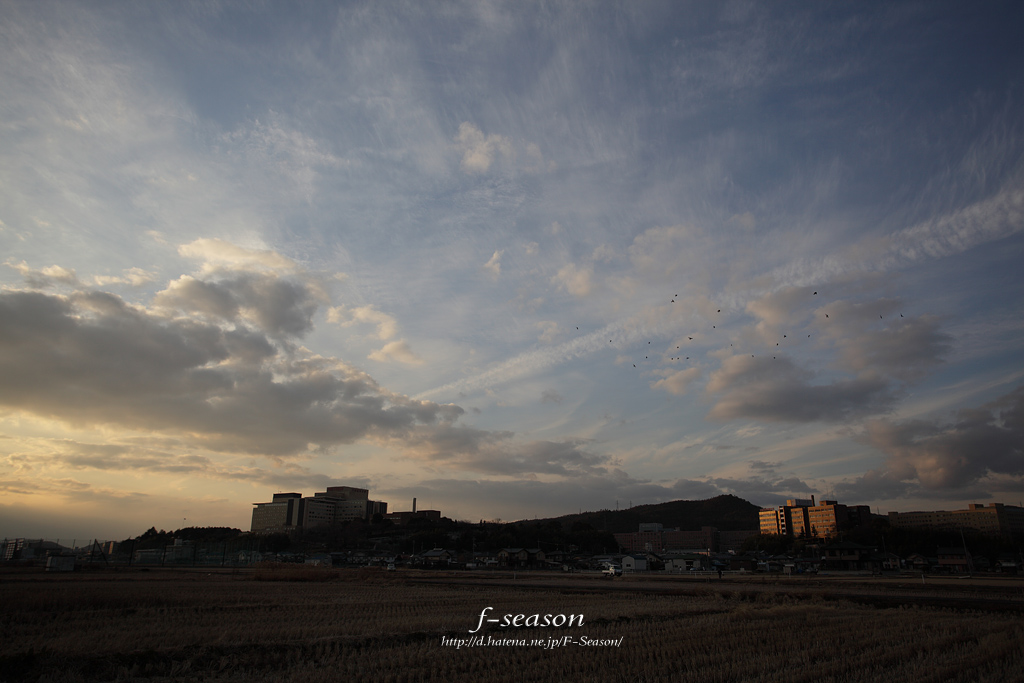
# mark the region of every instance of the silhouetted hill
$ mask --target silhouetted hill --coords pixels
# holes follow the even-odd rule
[[[557,521],[568,529],[578,522],[590,525],[593,529],[615,533],[637,531],[639,523],[659,522],[666,528],[678,528],[682,530],[698,530],[704,526],[713,526],[723,531],[755,530],[759,528],[759,506],[733,495],[721,495],[710,499],[694,501],[680,500],[657,504],[643,505],[621,510],[605,510],[567,515],[543,521]]]

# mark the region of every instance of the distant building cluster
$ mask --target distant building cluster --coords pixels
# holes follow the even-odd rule
[[[637,532],[613,534],[619,546],[627,552],[660,552],[676,550],[688,550],[708,552],[716,552],[738,549],[744,540],[750,536],[758,534],[758,530],[736,531],[722,531],[712,526],[704,526],[698,531],[685,531],[678,529],[665,529],[661,523],[641,523]]]
[[[825,539],[836,537],[841,529],[857,527],[867,525],[870,520],[870,507],[862,505],[852,506],[843,505],[833,500],[822,500],[816,504],[813,495],[810,499],[790,499],[778,507],[762,508],[759,513],[760,525],[760,533],[795,537]]]
[[[299,493],[275,493],[271,502],[253,504],[251,531],[260,533],[279,532],[289,533],[301,528],[306,529],[345,522],[357,519],[368,520],[379,514],[383,517],[387,512],[387,502],[369,500],[369,490],[346,486],[335,486],[316,493],[311,497],[304,497]]]
[[[967,509],[948,511],[931,511],[889,512],[888,517],[891,526],[895,528],[943,530],[969,530],[985,535],[1011,537],[1024,534],[1024,508],[1000,503],[991,503],[987,506],[971,503]]]
[[[400,526],[404,526],[415,520],[428,520],[434,522],[440,522],[442,513],[438,510],[415,510],[410,511],[404,511],[388,513],[384,518]]]
[[[255,533],[292,532],[298,529],[307,529],[336,524],[358,519],[371,520],[377,515],[399,526],[404,526],[415,520],[441,521],[440,510],[417,510],[414,497],[411,511],[388,512],[388,504],[383,501],[369,500],[369,489],[344,486],[335,486],[316,493],[311,497],[304,497],[299,493],[275,493],[271,502],[253,504],[251,531]]]

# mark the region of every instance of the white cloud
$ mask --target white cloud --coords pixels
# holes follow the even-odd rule
[[[586,297],[591,293],[593,288],[592,279],[593,271],[592,267],[577,267],[575,264],[569,263],[560,268],[557,274],[551,278],[552,283],[558,285],[574,296],[579,297]]]
[[[394,361],[409,365],[420,365],[424,363],[424,360],[415,354],[411,349],[405,340],[397,340],[389,343],[380,349],[373,351],[367,358],[381,362],[387,362]]]
[[[695,366],[687,369],[671,373],[666,377],[653,383],[652,388],[663,390],[675,395],[684,395],[689,385],[701,376],[701,370]]]
[[[98,275],[93,277],[93,282],[98,286],[108,286],[114,284],[126,284],[138,287],[149,283],[155,280],[154,274],[137,267],[133,267],[123,271],[123,276],[106,276]]]
[[[468,173],[480,174],[488,171],[499,155],[512,158],[514,153],[511,141],[507,138],[498,134],[484,135],[480,129],[468,122],[463,122],[460,126],[455,139],[457,146],[462,152],[461,167]]]
[[[557,164],[553,161],[545,161],[544,157],[538,145],[534,143],[528,143],[526,146],[526,155],[527,161],[524,170],[528,172],[550,172],[557,170]]]
[[[78,279],[74,270],[55,265],[48,266],[38,270],[32,269],[25,261],[15,262],[8,260],[4,264],[20,273],[28,286],[37,289],[44,289],[59,284],[74,286],[78,284]]]
[[[540,321],[535,325],[542,330],[538,340],[544,343],[551,343],[556,339],[559,333],[559,327],[557,323],[553,321]]]
[[[484,264],[483,268],[489,271],[495,280],[500,276],[501,268],[500,259],[504,251],[500,250],[496,250],[488,262]]]
[[[296,262],[271,250],[245,248],[218,238],[201,238],[180,246],[177,251],[183,256],[200,260],[208,266],[221,266],[250,268],[254,267],[275,271],[294,272],[302,269]]]
[[[609,246],[602,244],[595,248],[590,257],[592,261],[608,263],[615,259],[617,255],[616,250]]]
[[[735,224],[743,228],[748,231],[753,231],[756,226],[756,220],[753,214],[749,211],[742,214],[733,215],[730,220]]]
[[[926,259],[942,258],[965,251],[977,245],[1006,237],[1024,229],[1024,191],[1017,182],[991,197],[947,214],[940,215],[899,232],[881,242],[888,252],[882,260],[883,268],[892,268]]]
[[[344,327],[348,327],[358,324],[368,324],[376,326],[376,336],[381,340],[392,339],[397,333],[398,325],[396,320],[391,316],[378,310],[373,305],[361,306],[363,307],[349,308],[342,306],[328,308],[327,315],[328,322],[339,324]]]
[[[628,249],[629,256],[635,268],[639,271],[668,277],[681,269],[685,262],[681,256],[687,252],[694,253],[702,241],[698,232],[685,226],[676,226],[651,228],[636,236]]]
[[[250,167],[260,173],[265,173],[280,192],[281,180],[294,189],[298,197],[308,202],[314,197],[322,171],[343,169],[352,165],[351,161],[333,154],[329,149],[329,141],[316,139],[284,120],[283,116],[271,110],[265,120],[256,120],[245,124],[224,136],[224,143],[231,152],[244,158]]]

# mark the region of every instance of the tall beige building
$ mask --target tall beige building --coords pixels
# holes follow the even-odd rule
[[[251,531],[255,532],[292,531],[299,528],[312,528],[359,519],[371,519],[374,514],[387,514],[387,502],[369,500],[369,490],[346,486],[336,486],[315,494],[311,497],[303,497],[297,493],[276,493],[270,503],[254,503]]]
[[[300,493],[278,493],[273,495],[272,501],[267,503],[255,503],[252,515],[251,532],[290,532],[302,524],[303,500]]]

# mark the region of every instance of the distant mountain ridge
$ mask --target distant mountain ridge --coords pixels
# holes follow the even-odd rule
[[[697,530],[704,526],[713,526],[722,531],[734,531],[755,530],[759,528],[759,514],[760,507],[734,495],[722,495],[704,500],[679,500],[662,503],[636,506],[627,509],[591,511],[534,521],[539,522],[557,521],[565,528],[570,528],[577,522],[588,524],[596,530],[618,533],[635,532],[641,523],[661,523],[666,529],[675,528],[686,531]]]

